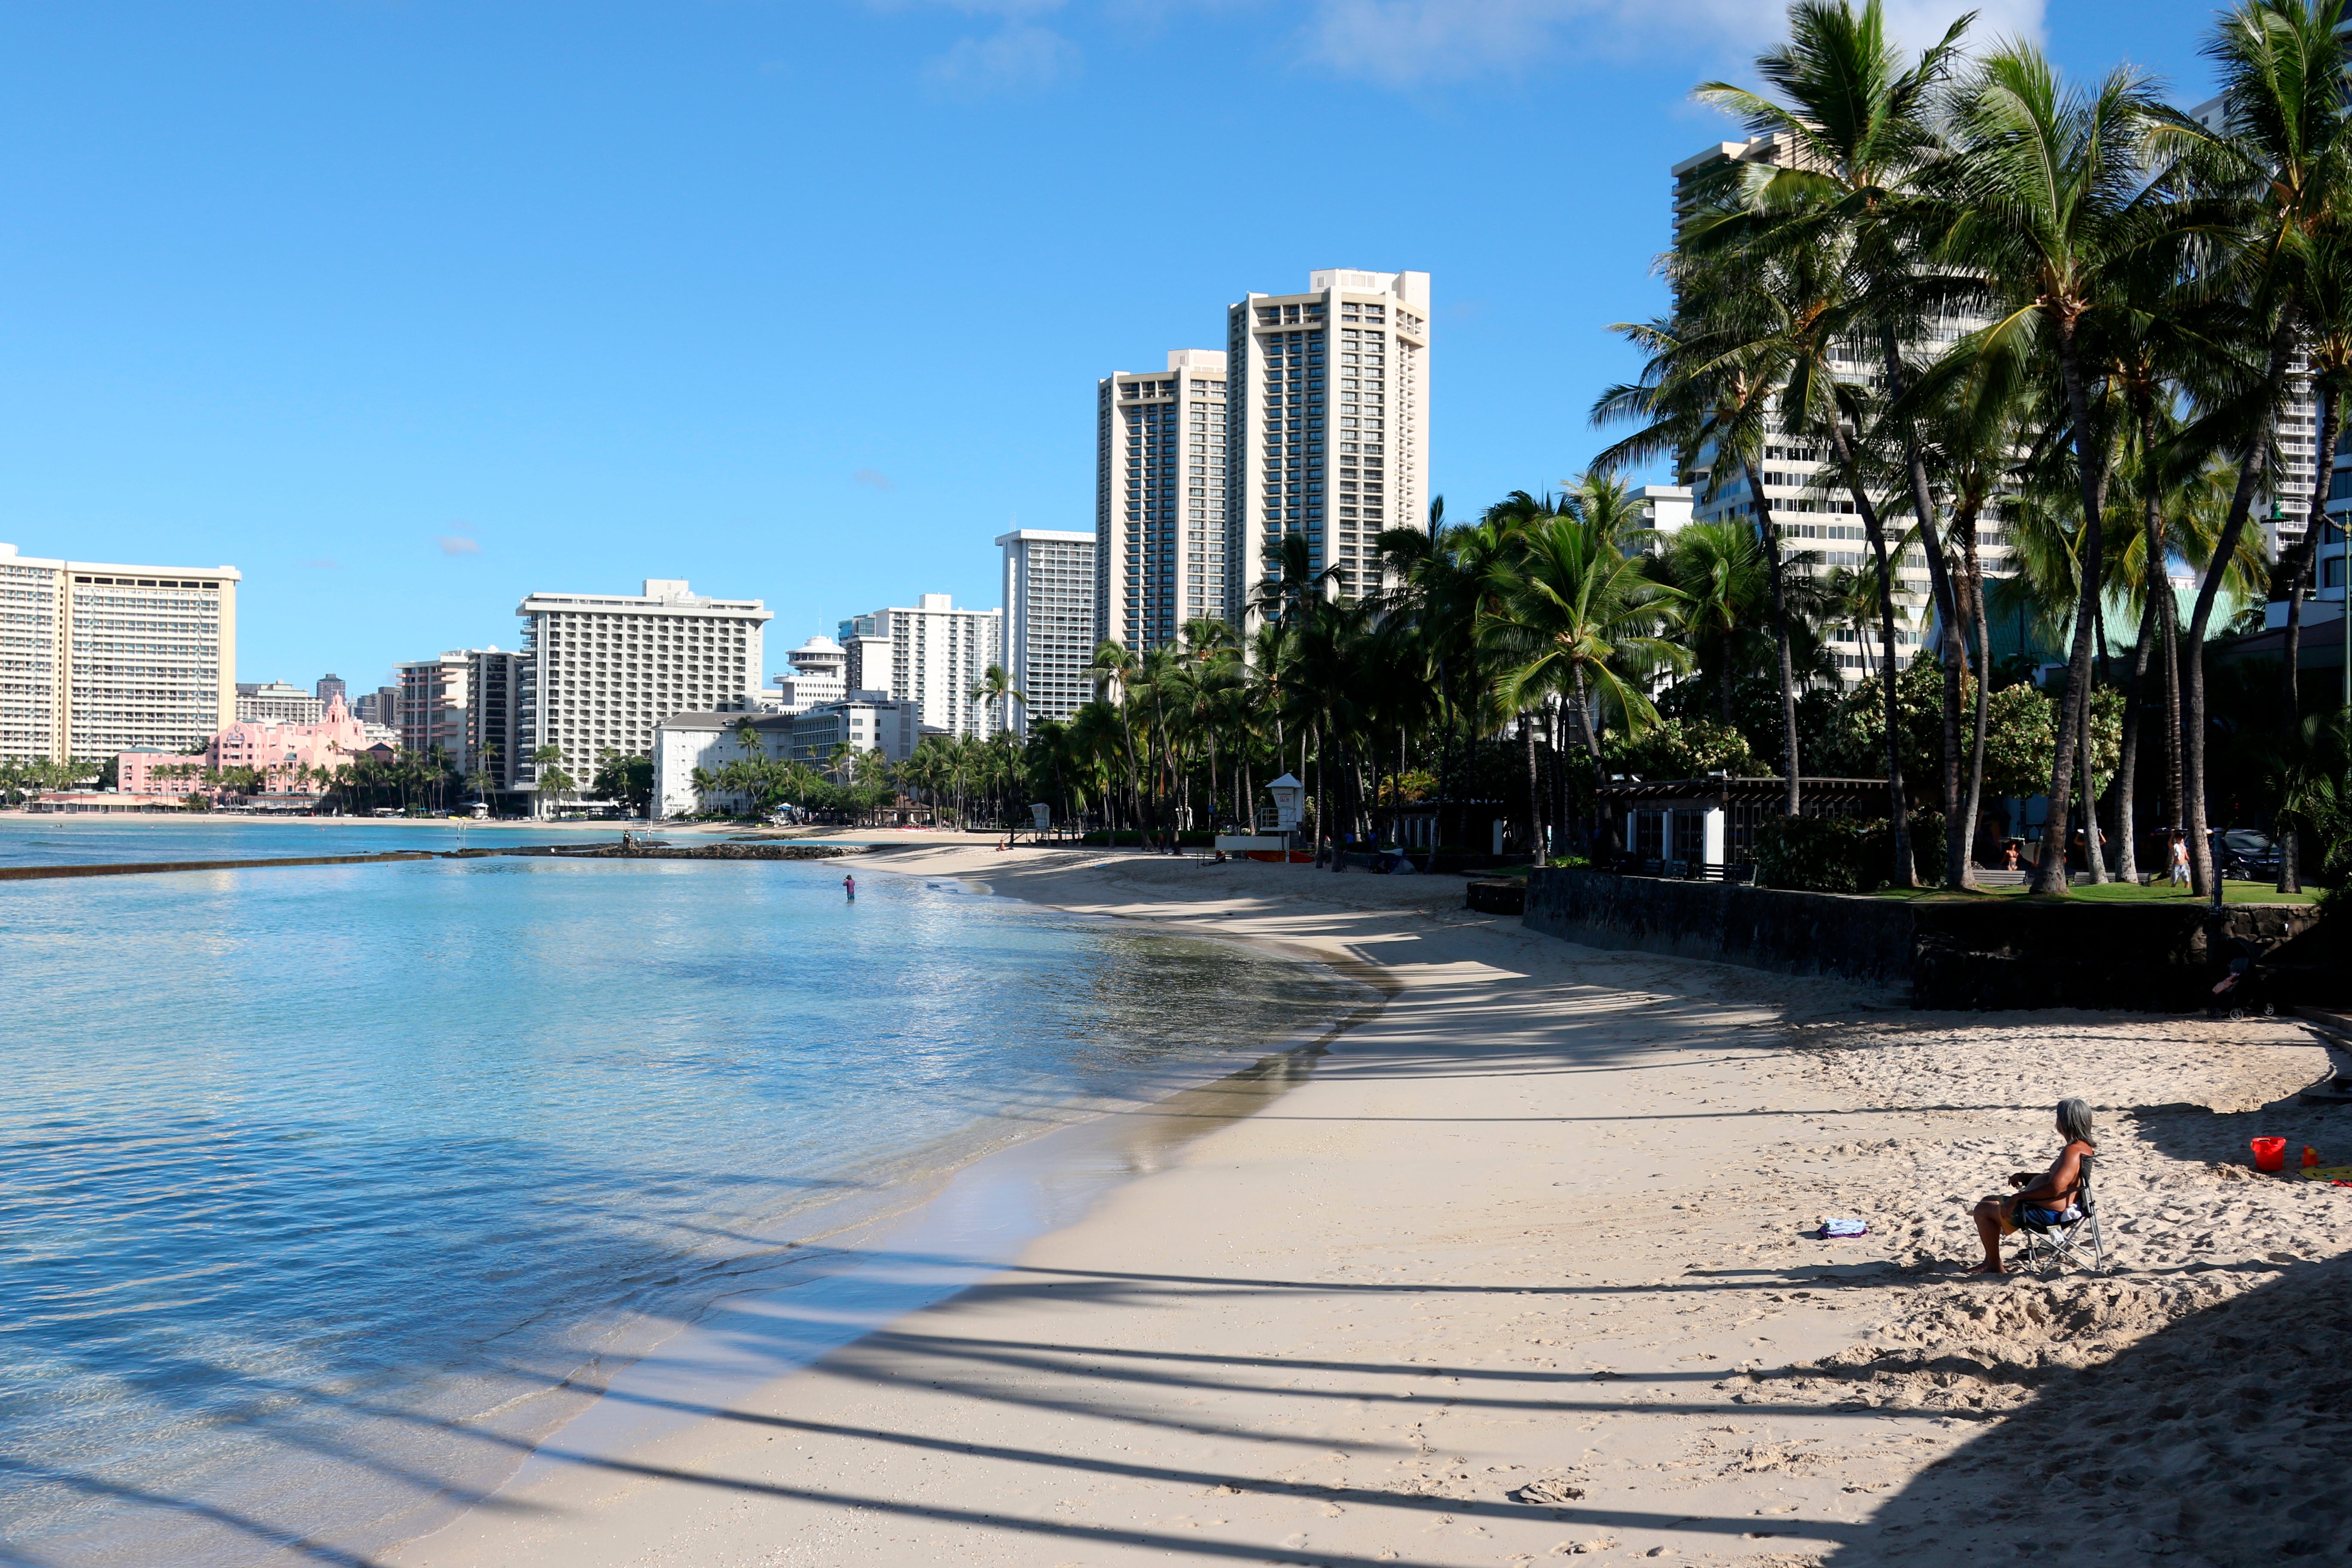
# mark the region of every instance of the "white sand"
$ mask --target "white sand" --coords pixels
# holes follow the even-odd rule
[[[2303,1027],[2092,1015],[1918,1015],[1834,984],[1566,944],[1461,909],[1462,882],[1115,856],[944,848],[877,856],[865,866],[982,879],[998,890],[1061,906],[1276,940],[1383,966],[1397,994],[1286,1096],[1209,1131],[984,1282],[785,1376],[712,1400],[682,1426],[626,1454],[570,1462],[560,1433],[518,1486],[386,1560],[411,1568],[477,1565],[1213,1563],[1503,1564],[1581,1553],[1713,1563],[1974,1562],[2064,1542],[2066,1561],[2222,1563],[2343,1552],[2347,1517],[2334,1478],[2352,1440],[2337,1306],[2352,1234],[2352,1191],[2262,1180],[2233,1168],[2252,1131],[2277,1131],[2352,1164],[2352,1112],[2275,1108],[2326,1068]],[[1976,1250],[1966,1210],[2008,1171],[2047,1163],[2051,1102],[2075,1091],[2100,1106],[2104,1207],[2122,1270],[2105,1280],[1967,1282],[1950,1272]],[[1800,1234],[1827,1213],[1866,1217],[1870,1237],[1823,1243]]]

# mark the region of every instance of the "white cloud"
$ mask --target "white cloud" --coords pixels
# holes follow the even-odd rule
[[[1567,50],[1598,48],[1658,58],[1662,51],[1713,65],[1749,56],[1784,35],[1787,9],[1781,0],[1312,0],[1306,34],[1323,63],[1340,73],[1398,87],[1523,70],[1555,60]],[[1980,43],[2012,36],[2039,38],[2046,0],[1886,0],[1890,30],[1913,48],[1934,41],[1963,12],[1976,8],[1980,14],[1969,37]]]
[[[1040,90],[1076,72],[1083,63],[1079,46],[1049,28],[1010,22],[1003,29],[986,38],[966,37],[925,65],[923,75],[934,87],[957,95],[980,96]]]
[[[879,490],[887,491],[894,489],[895,486],[887,475],[877,469],[866,468],[856,470],[852,476],[852,481],[856,484],[869,486]]]
[[[476,540],[459,535],[436,535],[436,542],[442,552],[449,556],[473,555],[480,553],[481,547]],[[463,523],[452,526],[467,528]]]

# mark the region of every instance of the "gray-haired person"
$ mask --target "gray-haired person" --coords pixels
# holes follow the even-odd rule
[[[2000,1253],[2000,1237],[2018,1232],[2021,1211],[2034,1224],[2043,1226],[2071,1224],[2082,1216],[2076,1200],[2083,1185],[2084,1161],[2095,1155],[2091,1107],[2080,1098],[2068,1098],[2055,1107],[2055,1128],[2064,1143],[2057,1158],[2044,1173],[2015,1173],[2008,1180],[2018,1191],[2006,1197],[1986,1197],[1974,1208],[1974,1218],[1985,1254],[1984,1261],[1966,1271],[1970,1275],[1995,1276],[2005,1274]]]

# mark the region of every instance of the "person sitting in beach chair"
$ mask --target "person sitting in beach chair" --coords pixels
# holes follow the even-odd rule
[[[2018,1190],[2008,1197],[1986,1197],[1974,1209],[1974,1218],[1985,1252],[1984,1261],[1966,1271],[1973,1276],[1998,1276],[2006,1273],[1999,1249],[2002,1236],[2028,1233],[2028,1259],[2037,1258],[2035,1239],[2065,1245],[2055,1249],[2071,1255],[2074,1230],[2088,1218],[2088,1177],[2097,1150],[2092,1141],[2093,1121],[2090,1106],[2078,1097],[2061,1100],[2055,1110],[2055,1126],[2064,1144],[2052,1166],[2042,1173],[2015,1173],[2008,1179]]]

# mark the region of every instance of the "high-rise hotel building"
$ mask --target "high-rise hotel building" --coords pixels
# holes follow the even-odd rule
[[[1234,618],[1234,549],[1227,451],[1230,437],[1225,353],[1206,350],[1171,350],[1164,373],[1117,373],[1097,382],[1097,500],[1094,590],[1098,638],[1115,638],[1135,652],[1178,641],[1184,622],[1196,617]]]
[[[996,538],[1003,555],[1005,668],[1025,700],[1013,704],[1008,726],[1025,736],[1033,723],[1047,720],[1067,721],[1093,693],[1087,671],[1097,639],[1095,632],[1097,541],[1093,534],[1037,530],[1016,530]]]
[[[643,595],[533,594],[519,604],[525,648],[509,671],[520,688],[515,701],[513,788],[533,789],[539,772],[530,756],[544,745],[562,749],[563,771],[583,785],[604,753],[651,754],[655,728],[662,720],[685,711],[749,712],[756,707],[764,668],[763,626],[772,617],[760,600],[727,600],[693,595],[685,580],[645,580]]]
[[[1378,536],[1387,527],[1427,527],[1430,275],[1423,272],[1313,271],[1305,293],[1250,296],[1228,308],[1232,457],[1226,495],[1234,526],[1227,561],[1229,616],[1238,626],[1249,616],[1262,584],[1280,573],[1269,561],[1288,534],[1304,535],[1313,572],[1334,568],[1339,594],[1360,596],[1379,587]]]
[[[1817,437],[1790,435],[1774,406],[1766,412],[1757,473],[1763,493],[1754,494],[1738,467],[1714,475],[1712,448],[1695,454],[1688,521],[1711,522],[1735,520],[1771,525],[1785,552],[1808,556],[1810,575],[1826,579],[1841,568],[1860,572],[1875,565],[1861,521],[1831,454]],[[1673,165],[1673,216],[1677,228],[1703,198],[1711,181],[1735,163],[1783,164],[1790,155],[1790,145],[1769,132],[1738,142],[1723,142]],[[1929,638],[1935,621],[1932,584],[1924,552],[1915,543],[1892,560],[1897,621],[1898,658],[1906,661]],[[1824,627],[1826,649],[1843,680],[1857,683],[1876,668],[1881,650],[1874,628],[1864,641],[1851,625],[1833,623]],[[1979,557],[1988,578],[2009,574],[2011,552],[1999,500],[1988,504],[1978,522]],[[1912,358],[1929,356],[1983,324],[1979,318],[1957,316],[1930,326],[1928,342],[1908,345]],[[1882,374],[1874,343],[1854,345],[1869,358],[1831,361],[1833,374],[1860,382]],[[1890,551],[1911,526],[1906,503],[1886,523]],[[1882,515],[1895,509],[1882,497]]]
[[[22,556],[13,544],[0,543],[0,758],[14,760],[92,760],[136,750],[184,751],[201,744],[236,721],[236,602],[240,575],[236,569],[114,564]]]
[[[997,707],[975,695],[990,667],[1003,663],[1003,610],[955,609],[950,594],[922,594],[914,607],[888,607],[841,621],[838,632],[846,655],[846,682],[850,694],[881,692],[894,700],[919,703],[921,727],[953,736],[985,738],[1005,727]]]

